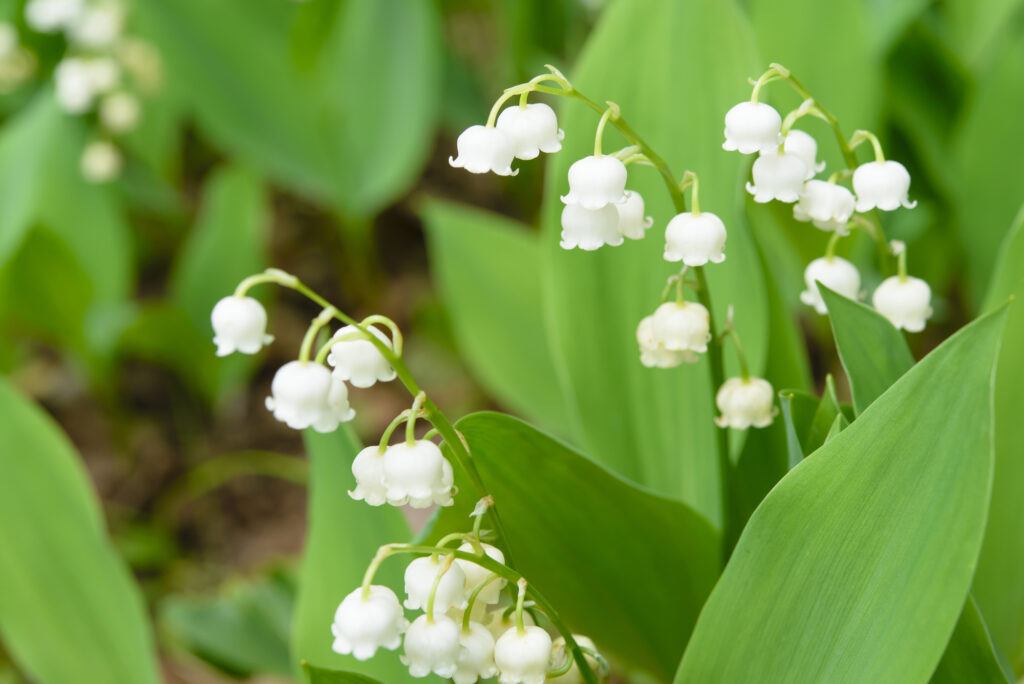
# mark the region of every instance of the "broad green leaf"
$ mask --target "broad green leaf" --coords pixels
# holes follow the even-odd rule
[[[955,181],[951,187],[954,193],[957,226],[966,260],[968,293],[975,307],[982,301],[1000,246],[1024,196],[1024,174],[1005,172],[1020,159],[1014,146],[1005,143],[1018,134],[1019,118],[1015,109],[1007,103],[1024,101],[1024,36],[1018,36],[1010,42],[983,75],[952,150],[952,164],[956,171]]]
[[[1019,424],[1024,404],[1024,348],[1020,343],[1024,335],[1024,209],[1018,215],[1002,249],[986,302],[988,309],[998,306],[1011,296],[1015,298],[1011,306],[1003,345],[1000,354],[995,386],[995,473],[989,518],[974,584],[974,594],[991,630],[994,641],[1006,653],[1017,672],[1024,672],[1024,584],[1021,580],[1024,576],[1024,433]]]
[[[0,634],[8,652],[29,678],[44,684],[134,682],[141,684],[158,682],[155,654],[142,598],[131,577],[108,540],[102,515],[88,478],[71,444],[52,421],[5,380],[0,379],[0,526]]]
[[[382,684],[379,680],[353,672],[330,670],[311,666],[307,663],[303,663],[302,666],[310,684]]]
[[[826,304],[839,355],[847,375],[858,415],[900,377],[913,366],[914,361],[903,335],[884,317],[869,307],[837,294],[822,285],[818,285]]]
[[[232,293],[240,280],[263,269],[266,264],[265,249],[270,218],[266,193],[260,177],[250,170],[239,166],[224,167],[213,173],[204,188],[199,216],[179,255],[170,279],[170,289],[173,301],[180,306],[190,320],[198,336],[212,339],[210,316],[213,307],[219,299]],[[257,360],[254,356],[236,354],[216,362],[219,395],[234,388],[254,370]],[[260,288],[251,294],[260,297],[271,290]]]
[[[292,653],[296,669],[304,662],[323,668],[351,670],[379,677],[386,682],[406,681],[408,673],[394,652],[380,651],[373,659],[363,662],[333,652],[331,628],[334,613],[342,599],[361,584],[363,575],[379,546],[386,543],[409,541],[410,531],[400,511],[390,506],[372,507],[350,498],[346,492],[354,486],[350,465],[361,445],[347,427],[326,436],[307,429],[304,439],[311,464],[308,526],[292,635]],[[398,559],[384,564],[374,583],[388,585],[397,592],[401,590],[402,567]]]
[[[599,649],[632,666],[645,669],[661,680],[670,679],[695,619],[718,574],[719,536],[706,520],[684,504],[634,486],[574,450],[514,418],[496,413],[477,413],[460,420],[456,426],[465,436],[488,492],[494,497],[515,567],[549,599],[570,627],[593,638]],[[471,524],[468,518],[453,520],[447,509],[438,524],[445,529],[467,529]],[[463,487],[461,497],[471,498],[471,490]]]
[[[1012,684],[1015,680],[1002,670],[990,635],[973,597],[968,596],[959,620],[947,646],[946,651],[931,679],[931,684]]]
[[[437,200],[430,200],[423,204],[422,214],[426,223],[433,271],[450,316],[462,354],[488,391],[514,411],[541,425],[564,434],[568,428],[567,410],[544,332],[540,283],[540,256],[537,235],[525,227],[493,214]]]
[[[993,49],[1000,44],[999,34],[1004,31],[1019,38],[1019,31],[1011,31],[1014,24],[1013,15],[1021,6],[1021,0],[951,0],[940,6],[943,10],[945,20],[943,24],[947,31],[949,44],[955,47],[965,62],[975,68],[982,66],[990,59]]]
[[[43,186],[44,175],[47,169],[47,154],[49,137],[61,127],[63,114],[58,110],[51,96],[39,96],[25,109],[15,117],[6,121],[0,136],[0,265],[4,264],[17,248],[33,220]]]
[[[597,114],[574,101],[560,108],[561,127],[567,132],[562,153],[552,156],[548,169],[549,182],[542,213],[542,257],[547,318],[554,356],[583,450],[597,461],[632,480],[682,500],[717,525],[721,520],[712,389],[707,360],[671,370],[644,368],[640,363],[635,334],[639,321],[655,309],[666,278],[679,268],[664,262],[662,228],[675,213],[661,178],[650,168],[631,166],[628,187],[641,193],[655,225],[646,239],[589,252],[559,248],[561,195],[567,192],[566,174],[571,162],[592,153]],[[747,19],[731,0],[696,0],[684,3],[661,0],[640,0],[609,5],[570,79],[578,89],[596,101],[614,100],[631,126],[667,160],[678,178],[687,168],[700,173],[701,208],[719,215],[729,231],[726,262],[707,269],[717,322],[724,322],[728,305],[735,305],[736,321],[755,375],[764,368],[767,336],[767,309],[758,254],[739,211],[737,190],[750,160],[721,150],[722,117],[731,106],[750,96],[746,78],[761,68]],[[608,153],[626,143],[609,125],[603,146]],[[726,355],[732,374],[736,372],[731,353]]]
[[[289,639],[295,591],[294,578],[281,570],[253,580],[234,580],[214,596],[173,595],[164,599],[159,606],[159,618],[162,631],[177,644],[218,668],[238,678],[244,678],[262,674],[291,675],[292,665],[289,650]]]
[[[749,521],[722,576],[702,612],[679,669],[675,682],[738,681],[836,682],[851,681],[923,682],[934,671],[957,622],[971,581],[985,523],[992,471],[991,376],[1005,315],[1005,310],[978,320],[949,339],[894,384],[853,423],[789,473],[765,499]]]

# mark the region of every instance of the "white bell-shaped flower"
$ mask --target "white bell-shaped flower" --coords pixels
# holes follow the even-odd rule
[[[887,211],[894,210],[902,206],[909,209],[915,207],[917,202],[910,202],[908,196],[911,179],[908,170],[896,160],[866,162],[858,167],[853,174],[853,188],[857,198],[856,208],[860,213],[876,208]]]
[[[331,372],[319,363],[292,361],[281,367],[275,374],[271,388],[271,396],[266,398],[266,407],[273,412],[275,418],[294,429],[305,429],[319,422],[326,406],[331,386]]]
[[[688,350],[669,350],[654,336],[654,316],[650,315],[641,320],[637,330],[637,339],[640,350],[640,359],[642,364],[647,367],[658,368],[672,368],[680,365],[685,362],[694,364],[699,358],[695,352]]]
[[[80,160],[80,169],[83,176],[87,181],[98,184],[112,181],[119,176],[123,166],[123,157],[118,147],[108,140],[94,140],[87,144],[83,150]]]
[[[446,561],[439,557],[428,556],[415,559],[407,566],[404,577],[406,593],[408,597],[404,602],[405,608],[426,610],[430,593],[439,574],[445,566]],[[435,595],[434,612],[443,613],[452,608],[463,610],[467,607],[467,598],[465,588],[465,576],[461,566],[453,562],[441,578]]]
[[[598,156],[591,155],[583,158],[573,163],[568,171],[569,193],[561,198],[566,205],[576,205],[589,210],[597,210],[609,204],[618,204],[626,201],[625,188],[627,173],[625,165],[616,157],[604,155]]]
[[[544,629],[534,626],[528,626],[521,633],[516,626],[508,630],[497,639],[495,646],[494,659],[499,672],[499,684],[543,684],[551,658],[553,645],[550,637]]]
[[[561,684],[583,684],[583,679],[575,660],[569,670],[563,675],[550,678],[549,682]],[[557,666],[562,663],[567,656],[567,645],[564,637],[559,636],[553,643],[552,663]],[[573,637],[579,646],[584,647],[596,652],[598,651],[594,643],[589,637],[574,634]],[[599,662],[589,654],[585,654],[585,659],[595,673],[599,671]]]
[[[348,391],[346,383],[335,375],[331,375],[331,379],[326,401],[319,415],[312,425],[313,429],[321,433],[329,433],[335,431],[341,422],[348,422],[354,418],[355,412],[351,406],[348,397]]]
[[[27,25],[34,30],[43,33],[55,33],[71,25],[83,10],[84,6],[84,0],[29,0],[24,9],[25,19]]]
[[[434,443],[427,440],[418,440],[412,445],[403,442],[389,446],[385,454],[383,477],[388,503],[398,506],[407,504],[414,508],[425,508],[435,504],[447,507],[453,503],[452,495],[453,483],[451,466]]]
[[[637,240],[643,238],[647,229],[653,224],[653,220],[650,216],[645,217],[645,204],[643,198],[637,191],[625,190],[626,200],[619,204],[614,205],[618,213],[618,220],[617,229],[619,234],[626,238]]]
[[[664,259],[670,262],[681,262],[690,267],[702,266],[709,262],[720,263],[725,259],[724,250],[727,234],[725,226],[719,217],[709,212],[702,212],[696,215],[690,212],[684,212],[673,217],[666,228]]]
[[[356,482],[356,488],[347,492],[353,500],[361,500],[372,506],[379,506],[386,503],[386,488],[383,482],[383,472],[384,456],[376,444],[363,449],[357,454],[352,463],[351,470]]]
[[[709,311],[702,305],[695,302],[680,302],[670,301],[659,306],[653,315],[652,326],[652,333],[655,341],[669,351],[687,351],[701,353],[707,351],[707,343],[711,340]]]
[[[515,626],[515,619],[514,612],[508,612],[507,615],[505,609],[497,608],[488,614],[488,619],[483,623],[496,641],[499,638],[509,630]],[[535,622],[529,612],[524,611],[523,616],[523,621],[525,626],[534,626]],[[473,607],[481,604],[477,603]]]
[[[777,147],[781,141],[782,118],[774,108],[764,103],[742,102],[731,108],[725,116],[725,141],[721,147],[726,150],[750,154]]]
[[[119,2],[101,2],[84,10],[75,17],[68,27],[68,34],[71,41],[86,48],[93,49],[104,48],[113,44],[121,34],[125,17],[124,8]]]
[[[755,161],[752,169],[753,183],[747,182],[746,190],[752,195],[755,202],[764,203],[774,200],[785,202],[797,202],[803,188],[806,172],[806,165],[799,156],[785,152],[760,155]]]
[[[496,127],[507,133],[513,141],[515,150],[515,157],[525,161],[538,157],[540,152],[555,153],[561,150],[561,141],[565,134],[558,126],[556,114],[551,107],[543,103],[529,103],[525,107],[515,106],[504,109],[497,118]]]
[[[817,142],[812,136],[801,130],[791,129],[785,137],[783,144],[784,153],[793,155],[801,159],[806,166],[805,180],[809,180],[825,168],[825,162],[817,162]],[[762,155],[776,154],[778,149],[776,146],[762,151]]]
[[[377,585],[371,585],[367,596],[360,587],[345,597],[336,611],[332,628],[334,639],[332,650],[343,655],[352,655],[358,660],[366,660],[372,657],[378,648],[396,650],[401,643],[401,635],[409,625],[397,597],[391,589]]]
[[[498,175],[510,176],[518,174],[518,170],[512,171],[511,164],[515,156],[515,145],[513,139],[504,131],[497,128],[480,125],[474,125],[465,130],[457,139],[458,157],[449,158],[450,165],[457,168],[463,168],[470,172],[479,174],[492,172]]]
[[[568,204],[563,209],[561,217],[562,231],[560,245],[563,249],[578,248],[587,251],[593,251],[605,245],[614,246],[621,245],[625,240],[619,230],[619,213],[615,205],[606,205],[596,209],[587,209],[577,204]]]
[[[211,322],[214,333],[213,343],[217,346],[216,355],[223,357],[236,351],[247,354],[255,354],[264,346],[273,342],[273,336],[266,333],[267,319],[266,311],[260,302],[250,297],[231,295],[218,300],[211,313]]]
[[[458,559],[454,562],[459,565],[464,572],[465,580],[465,591],[467,595],[481,582],[492,574],[490,570],[470,561]],[[488,583],[477,597],[477,601],[484,604],[493,604],[498,603],[502,588],[506,585],[507,581],[501,577]],[[482,546],[485,555],[498,562],[504,564],[505,560],[504,555],[501,550],[485,542]],[[468,553],[475,553],[476,549],[471,543],[467,542],[461,545],[458,550]]]
[[[850,299],[856,300],[860,298],[861,278],[858,270],[852,263],[840,257],[834,256],[815,259],[805,269],[804,278],[807,289],[800,293],[800,298],[803,303],[814,308],[820,314],[827,314],[827,308],[821,296],[818,286],[819,281],[831,290]]]
[[[809,180],[804,185],[798,201],[794,206],[793,211],[794,218],[799,221],[811,221],[815,227],[825,231],[845,233],[847,224],[854,212],[856,199],[848,189],[835,183],[817,180]]]
[[[761,378],[752,377],[746,380],[740,377],[727,379],[716,395],[716,404],[721,414],[714,420],[719,427],[727,427],[735,429],[746,429],[750,427],[762,428],[771,424],[777,412],[774,402],[774,390],[769,382]]]
[[[927,320],[933,313],[930,303],[931,297],[930,287],[924,280],[910,276],[904,278],[893,276],[883,281],[873,293],[872,302],[875,309],[892,323],[896,328],[918,333],[923,330]]]
[[[468,630],[460,631],[460,651],[456,670],[452,678],[456,684],[473,684],[479,680],[493,677],[497,675],[498,671],[494,661],[495,637],[480,623],[470,621]]]
[[[333,343],[326,360],[334,369],[334,374],[358,388],[367,388],[379,381],[385,382],[393,380],[396,376],[396,372],[373,343],[354,326],[344,326],[333,337],[338,341]],[[376,327],[369,326],[370,332],[389,348],[393,348],[391,340]]]
[[[432,673],[446,679],[452,677],[456,671],[460,648],[460,627],[451,619],[442,615],[435,615],[432,620],[425,614],[418,617],[407,629],[404,642],[404,653],[400,659],[409,669],[410,675],[417,678],[425,677]]]
[[[100,104],[99,117],[104,127],[115,133],[127,133],[134,129],[139,121],[140,113],[140,107],[138,99],[133,95],[123,91],[112,93],[104,97]]]

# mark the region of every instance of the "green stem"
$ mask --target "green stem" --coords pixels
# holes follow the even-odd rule
[[[602,156],[602,143],[604,130],[609,119],[613,119],[617,117],[619,113],[619,108],[614,103],[608,102],[608,108],[603,112],[596,129],[594,148],[594,156],[598,157]]]
[[[881,163],[885,161],[884,153],[880,142],[876,135],[869,131],[865,130],[856,130],[851,137],[849,145],[851,149],[855,149],[859,144],[865,141],[870,141],[872,145],[876,162]]]
[[[433,623],[433,613],[436,596],[440,583],[447,572],[450,568],[455,559],[454,556],[448,556],[444,564],[440,569],[432,585],[425,611],[429,623]]]
[[[746,384],[750,379],[750,374],[746,356],[738,333],[734,326],[729,325],[727,332],[734,344],[737,357],[740,366],[742,379]]]
[[[525,626],[523,616],[523,611],[528,583],[523,577],[518,580],[518,593],[515,612],[515,620],[517,631],[520,635],[525,634]]]
[[[411,413],[410,409],[404,409],[397,417],[391,421],[384,431],[379,442],[379,453],[382,454],[387,450],[392,434],[402,422],[407,421]]]
[[[477,584],[472,591],[467,600],[467,606],[464,612],[462,626],[463,632],[468,632],[471,619],[471,615],[474,604],[482,590],[489,584],[496,580],[501,578],[497,573],[492,573]]]
[[[696,172],[688,170],[684,173],[683,179],[680,184],[680,190],[691,187],[691,201],[692,213],[695,217],[700,215],[699,192],[699,178]]]
[[[825,257],[829,262],[833,261],[835,254],[835,249],[839,240],[842,236],[840,231],[835,231],[830,237],[825,250]]]
[[[308,363],[310,356],[313,344],[322,327],[328,323],[331,318],[333,318],[337,310],[332,306],[328,304],[321,312],[311,323],[305,335],[300,348],[299,359],[303,364]]]
[[[417,416],[420,414],[422,404],[426,397],[425,393],[421,391],[415,397],[406,426],[406,444],[412,446],[416,444],[415,433],[415,424]]]

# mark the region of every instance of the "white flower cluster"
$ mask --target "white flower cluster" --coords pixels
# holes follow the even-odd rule
[[[53,70],[57,103],[68,114],[81,115],[96,111],[100,129],[95,138],[86,144],[80,159],[81,172],[88,181],[99,183],[110,181],[120,174],[124,158],[113,138],[129,133],[136,127],[142,113],[138,90],[152,90],[159,85],[161,68],[159,58],[149,44],[125,34],[126,8],[119,0],[29,0],[25,6],[25,23],[34,30],[43,33],[62,33],[67,40],[68,52]]]
[[[861,299],[861,275],[852,263],[833,254],[834,241],[847,233],[855,214],[874,210],[891,211],[901,207],[912,208],[917,204],[909,200],[910,175],[902,163],[882,158],[881,147],[873,134],[862,132],[855,133],[855,140],[870,140],[875,147],[876,159],[862,164],[852,171],[852,191],[838,183],[839,173],[826,180],[814,179],[825,167],[817,161],[817,143],[810,134],[788,127],[797,116],[789,115],[785,123],[777,111],[768,104],[750,101],[737,104],[725,115],[725,149],[758,155],[752,166],[752,181],[746,185],[755,202],[764,203],[775,200],[794,204],[793,215],[796,220],[810,223],[820,230],[833,233],[833,240],[825,257],[813,260],[805,269],[806,290],[801,293],[801,301],[822,314],[828,313],[818,289],[818,282],[849,299]],[[929,286],[923,281],[906,275],[904,258],[899,275],[888,278],[875,290],[872,301],[876,309],[897,327],[913,332],[922,330],[931,312]]]
[[[559,151],[564,134],[558,127],[556,115],[548,105],[541,103],[525,103],[521,105],[509,107],[502,111],[495,122],[490,122],[486,125],[474,125],[464,131],[457,140],[457,156],[449,159],[450,165],[477,174],[492,172],[498,175],[516,175],[518,170],[513,171],[511,165],[514,159],[529,160],[537,158],[541,152],[552,153]]]
[[[334,651],[366,661],[379,649],[397,650],[404,643],[401,660],[413,678],[424,678],[432,674],[451,679],[457,684],[472,684],[480,680],[496,677],[501,684],[543,684],[552,670],[562,666],[565,671],[550,680],[570,684],[583,682],[575,665],[566,669],[568,655],[564,638],[553,640],[546,629],[536,625],[529,612],[521,612],[522,624],[513,617],[514,606],[502,601],[501,591],[506,582],[476,563],[460,559],[441,558],[442,548],[438,554],[417,558],[407,566],[404,577],[406,600],[400,605],[398,596],[387,587],[371,584],[357,589],[344,598],[337,608],[332,626]],[[466,542],[458,549],[469,554],[483,552],[492,560],[504,565],[504,555],[492,545]],[[596,654],[596,648],[590,639],[573,635],[576,642]],[[403,612],[402,605],[407,609],[425,611],[410,621]],[[597,668],[597,661],[588,656],[588,663]]]

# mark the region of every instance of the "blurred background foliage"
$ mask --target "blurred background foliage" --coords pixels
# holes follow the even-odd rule
[[[704,487],[705,465],[645,459],[675,436],[651,437],[636,454],[627,449],[653,419],[642,405],[593,427],[617,383],[634,391],[674,392],[668,385],[648,389],[638,367],[595,377],[603,342],[633,355],[631,330],[623,343],[612,333],[637,296],[652,302],[657,293],[626,280],[629,269],[648,269],[660,238],[653,230],[650,254],[632,253],[622,289],[593,290],[610,272],[557,252],[551,201],[538,198],[558,192],[571,155],[555,156],[546,177],[544,165],[521,163],[519,177],[471,176],[447,165],[458,131],[484,119],[500,90],[556,64],[593,97],[631,103],[626,112],[639,130],[668,147],[669,162],[679,174],[685,167],[714,165],[720,177],[736,177],[736,186],[701,187],[731,228],[729,266],[756,277],[721,276],[742,311],[755,365],[785,378],[784,386],[820,392],[830,372],[841,402],[850,397],[826,321],[798,305],[804,264],[822,253],[824,234],[811,234],[790,218],[788,206],[745,204],[738,193],[747,162],[718,150],[723,103],[745,97],[733,73],[755,76],[770,60],[785,63],[838,116],[846,129],[878,130],[890,155],[909,167],[919,208],[887,217],[886,233],[910,244],[911,270],[932,284],[937,315],[926,332],[909,340],[917,358],[981,311],[1001,246],[1024,199],[1019,108],[1024,105],[1024,15],[1019,0],[682,1],[670,25],[651,20],[662,3],[599,0],[133,0],[128,3],[131,31],[157,48],[162,63],[162,88],[144,98],[141,125],[124,139],[125,167],[120,179],[104,184],[89,183],[79,169],[79,155],[96,122],[67,115],[54,104],[52,73],[65,49],[63,40],[25,27],[22,0],[0,1],[0,17],[18,27],[22,44],[37,56],[33,78],[0,96],[0,456],[5,462],[30,460],[2,492],[40,489],[33,508],[11,509],[33,526],[104,549],[88,569],[108,595],[135,596],[124,562],[143,589],[125,624],[154,623],[160,675],[147,664],[145,643],[131,680],[210,682],[258,676],[263,682],[294,678],[298,658],[315,658],[330,645],[327,629],[340,586],[354,585],[379,542],[405,538],[424,523],[349,507],[347,465],[330,456],[372,438],[408,402],[390,385],[358,393],[355,429],[306,441],[272,420],[262,406],[274,369],[291,358],[314,310],[305,301],[263,289],[277,343],[259,357],[214,357],[208,320],[212,305],[243,277],[271,265],[295,274],[355,316],[384,312],[406,329],[408,361],[421,383],[452,416],[482,408],[502,408],[584,448],[618,473],[683,500],[714,521],[714,488]],[[1,619],[0,681],[62,675]],[[1009,659],[1021,658],[1022,597],[1007,603],[979,591],[978,600],[998,642]],[[52,448],[14,427],[48,420],[19,397],[30,396],[71,439]],[[568,146],[586,147],[594,126],[588,110],[562,108]],[[843,248],[862,266],[869,286],[882,278],[872,263],[873,244],[860,235]],[[811,363],[783,358],[786,339],[805,343]],[[394,659],[365,671],[401,682]],[[74,558],[47,580],[58,587],[74,577]],[[574,309],[581,296],[606,296],[606,308]],[[815,130],[831,169],[839,166],[823,130]],[[656,226],[668,219],[667,208],[651,197]],[[692,467],[683,490],[663,489]],[[628,27],[601,20],[605,12],[629,19]],[[1013,516],[1015,491],[1002,494]],[[776,316],[795,324],[770,328]],[[343,540],[334,521],[348,520]]]

